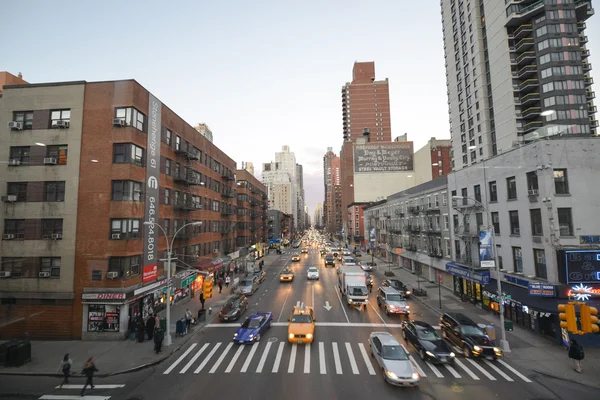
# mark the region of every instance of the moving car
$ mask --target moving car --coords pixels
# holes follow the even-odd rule
[[[310,280],[314,279],[315,280],[319,280],[319,272],[317,268],[315,267],[309,267],[307,273],[307,279]]]
[[[482,329],[473,321],[462,313],[446,313],[440,317],[440,324],[442,335],[451,344],[461,349],[465,357],[482,358],[493,360],[502,357],[502,352]]]
[[[306,253],[307,254],[308,253],[308,249],[307,248],[303,248],[301,251],[301,253]]]
[[[355,250],[354,252],[354,256],[357,257],[361,257],[362,255],[362,254],[359,250]]]
[[[291,259],[292,262],[299,262],[300,260],[300,255],[298,253],[294,253]]]
[[[320,254],[322,257],[326,255],[327,254],[327,250],[325,248],[321,248],[320,253]]]
[[[239,289],[241,293],[247,296],[251,296],[253,294],[258,290],[259,286],[259,282],[258,278],[253,276],[254,277],[246,277],[242,279],[241,280],[239,284]]]
[[[387,332],[372,332],[369,337],[370,352],[383,372],[384,378],[388,383],[399,386],[417,386],[420,380],[420,376],[410,359],[407,349],[402,345],[398,341],[394,336]]]
[[[266,272],[261,270],[255,270],[254,273],[254,277],[257,277],[259,282],[260,283],[261,283],[265,280],[266,276]]]
[[[314,314],[314,308],[302,304],[299,306],[295,306],[289,319],[288,320],[288,341],[291,343],[304,344],[313,342],[314,338],[315,321]]]
[[[280,272],[280,282],[292,282],[294,278],[294,274],[292,270],[289,268],[287,268]]]
[[[359,265],[363,271],[367,272],[371,272],[373,269],[373,267],[372,266],[367,264],[359,263]]]
[[[329,264],[330,265],[334,267],[335,267],[335,260],[334,256],[330,253],[325,256],[325,266],[326,268]]]
[[[255,312],[247,318],[238,330],[234,333],[233,340],[234,342],[240,344],[248,344],[260,341],[261,336],[266,330],[270,328],[273,320],[273,316],[271,312]]]
[[[219,319],[222,321],[234,321],[239,320],[242,314],[247,310],[248,304],[247,298],[242,294],[237,294],[224,305],[219,312]]]
[[[405,284],[399,280],[395,279],[387,279],[382,282],[382,286],[391,287],[398,291],[399,292],[405,297],[409,297],[411,294],[411,292]]]
[[[431,362],[435,364],[454,364],[455,356],[448,344],[444,341],[431,325],[421,321],[405,321],[402,326],[402,335],[405,340],[413,345],[418,352],[422,360],[427,362]]]
[[[377,293],[377,303],[379,307],[385,310],[386,315],[396,314],[400,314],[404,315],[409,316],[410,312],[410,307],[405,300],[401,293],[394,289],[390,287],[383,286],[378,288]]]

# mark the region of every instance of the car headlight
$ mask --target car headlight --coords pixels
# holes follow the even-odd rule
[[[293,333],[289,333],[289,338],[292,339],[294,338],[294,334]]]
[[[234,337],[235,339],[238,335],[237,331],[235,334],[234,332]]]
[[[495,347],[494,346],[493,351],[497,354],[501,354],[501,350],[499,348]]]
[[[387,376],[391,378],[392,379],[398,379],[397,375],[391,371],[386,371]]]
[[[404,292],[408,295],[409,295],[412,293],[409,291]]]
[[[455,357],[455,353],[451,352],[450,355],[450,357]]]
[[[427,351],[426,350],[426,354],[431,357],[435,358],[436,357],[435,354],[431,353],[433,352]]]
[[[313,335],[309,333],[306,335],[307,339],[312,339]]]
[[[477,352],[481,352],[482,350],[482,348],[478,346],[475,346],[474,345],[473,350]]]
[[[416,372],[415,371],[412,375],[412,379],[417,380],[415,379],[419,379],[419,374]]]

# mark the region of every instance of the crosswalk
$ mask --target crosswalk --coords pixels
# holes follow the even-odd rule
[[[285,255],[292,255],[298,253],[298,254],[302,254],[301,252],[301,249],[294,249],[292,250],[286,250],[282,251],[282,254]],[[308,251],[308,254],[316,254],[320,254],[320,250],[318,249],[309,249]],[[305,254],[307,254],[307,253],[302,253]]]
[[[172,373],[183,374],[189,373],[200,374],[268,373],[275,374],[281,373],[296,374],[343,375],[347,374],[356,375],[364,374],[375,376],[379,367],[371,356],[368,343],[356,342],[315,342],[305,345],[293,345],[272,337],[271,339],[250,345],[236,345],[232,342],[226,343],[222,342],[198,344],[193,342],[181,356],[171,363],[162,374],[167,375]],[[520,381],[532,383],[527,377],[502,359],[496,361],[456,358],[454,365],[434,365],[411,355],[410,359],[423,378],[444,379],[464,379],[513,382]]]
[[[79,395],[84,385],[82,384],[67,384],[62,386],[56,386],[55,389],[59,392],[52,394],[46,394],[41,396],[38,400],[108,400],[112,397],[104,393],[109,390],[120,389],[125,388],[125,384],[100,384],[94,385],[94,390],[87,386],[86,393],[83,397]],[[101,394],[95,394],[97,393],[103,393]]]

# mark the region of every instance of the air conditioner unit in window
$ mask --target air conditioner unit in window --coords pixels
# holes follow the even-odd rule
[[[0,278],[9,278],[11,276],[11,272],[9,271],[0,271]]]
[[[118,127],[124,127],[126,126],[126,122],[125,119],[117,118],[115,119],[113,119],[113,126]]]
[[[115,233],[111,235],[112,240],[119,240],[121,238],[121,234],[119,233]]]
[[[58,233],[57,234],[53,234],[51,235],[51,239],[55,240],[59,240],[62,239],[62,234]]]
[[[1,199],[4,202],[16,202],[17,200],[17,196],[15,195],[8,195],[6,196],[2,196]]]
[[[44,164],[49,165],[56,165],[57,163],[57,159],[55,158],[44,158]]]
[[[10,159],[9,161],[9,165],[12,166],[19,166],[21,165],[21,161],[16,159]]]
[[[15,236],[14,234],[3,234],[3,240],[12,240],[16,237]]]
[[[107,278],[110,279],[117,279],[119,276],[119,272],[117,271],[111,271],[107,272]]]
[[[45,271],[43,272],[39,272],[38,276],[40,277],[38,278],[49,278],[50,276],[50,272],[45,272]]]
[[[528,191],[528,195],[531,196],[537,196],[539,194],[538,189],[529,189]]]
[[[62,128],[69,128],[70,124],[70,122],[69,121],[59,120],[54,124],[55,127]]]
[[[21,122],[13,121],[9,121],[8,124],[8,128],[12,130],[22,130],[23,128],[23,123]]]

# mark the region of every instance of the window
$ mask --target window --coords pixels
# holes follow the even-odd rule
[[[52,110],[50,114],[50,125],[51,129],[56,127],[58,122],[61,121],[70,122],[70,110]]]
[[[167,205],[171,204],[170,198],[171,196],[171,190],[169,189],[165,189],[164,194],[165,192],[164,203],[164,204],[168,204]]]
[[[516,210],[512,210],[514,211],[509,211],[510,231],[512,236],[513,235],[520,235],[520,231],[519,220],[518,211]]]
[[[55,277],[56,278],[60,277],[61,257],[41,257],[41,272],[49,272],[51,277]]]
[[[567,175],[567,169],[554,169],[553,174],[555,190],[555,194],[559,194],[564,195],[569,194],[569,189]]]
[[[17,197],[17,201],[26,201],[27,195],[27,182],[10,182],[8,183],[7,184],[7,195],[12,195]]]
[[[557,208],[559,226],[560,236],[573,236],[573,230],[572,215],[571,208]]]
[[[171,176],[171,166],[172,160],[167,158],[166,160],[165,158],[165,174],[169,176],[170,174]]]
[[[180,136],[176,136],[175,141],[175,150],[178,151],[181,149],[181,138]]]
[[[17,122],[21,122],[22,124],[23,129],[32,129],[33,127],[33,112],[31,111],[20,111],[22,112],[17,112],[13,113],[13,121]]]
[[[497,186],[495,181],[491,181],[493,182],[489,182],[490,201],[491,202],[496,202],[498,201],[497,194]]]
[[[17,278],[21,277],[22,271],[23,258],[11,257],[3,257],[0,263],[0,270],[10,272],[10,276],[13,278]]]
[[[449,229],[449,216],[447,215],[445,215],[443,216],[444,230],[448,231]]]
[[[58,165],[66,165],[67,163],[68,145],[51,145],[46,147],[46,158],[55,158]]]
[[[474,188],[474,198],[479,202],[481,202],[481,189],[480,185],[475,185]]]
[[[165,129],[165,143],[169,146],[173,145],[172,144],[172,133],[169,129]]]
[[[30,147],[28,146],[24,146],[20,147],[10,147],[10,153],[9,158],[12,163],[13,159],[14,161],[18,161],[19,164],[27,164],[29,160],[30,151]]]
[[[44,202],[63,202],[65,199],[65,181],[51,181],[44,183]]]
[[[523,272],[523,270],[522,249],[519,247],[512,247],[513,259],[514,272],[521,273]]]
[[[63,219],[42,219],[42,234],[44,238],[52,238],[52,235],[62,235],[63,231]],[[59,237],[54,237],[57,238]]]
[[[535,272],[535,276],[543,279],[547,279],[547,271],[546,266],[545,251],[542,249],[533,249],[534,260]]]
[[[112,201],[134,201],[138,202],[142,201],[142,183],[134,181],[118,180],[120,181],[112,181]]]
[[[109,266],[108,271],[111,272],[115,271],[119,273],[119,277],[126,278],[139,275],[140,271],[140,263],[141,255],[134,255],[136,256],[122,257],[109,257]]]
[[[543,229],[542,218],[541,209],[531,209],[530,212],[531,225],[532,233],[533,236],[543,236]]]
[[[141,131],[145,132],[146,121],[146,117],[143,113],[132,107],[121,107],[115,109],[115,119],[124,119],[127,126],[132,126]]]
[[[510,200],[515,199],[517,198],[517,194],[516,181],[515,177],[510,177],[506,179],[507,187],[507,198]]]
[[[88,307],[88,332],[119,332],[120,328],[120,306],[116,305],[89,304]]]
[[[529,195],[537,195],[539,189],[537,173],[534,171],[530,172],[529,171],[526,175],[528,192]]]
[[[497,212],[491,212],[491,215],[494,232],[497,236],[498,235],[502,232],[500,230],[499,213]]]
[[[4,222],[4,234],[13,235],[13,239],[24,239],[24,219],[6,219]]]
[[[134,144],[130,143],[116,143],[113,147],[113,163],[127,163],[134,164],[138,166],[143,166],[144,149]]]
[[[122,239],[136,239],[140,238],[140,219],[111,219],[111,239],[115,240]],[[112,235],[119,235],[115,236]]]

